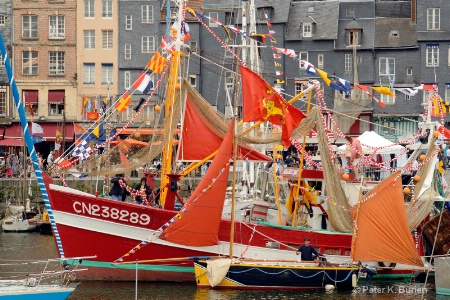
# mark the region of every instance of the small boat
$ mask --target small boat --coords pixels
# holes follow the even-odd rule
[[[53,233],[51,223],[49,219],[48,212],[46,211],[44,211],[43,215],[42,213],[42,218],[38,220],[37,225],[39,229],[39,232],[44,235],[52,235]]]
[[[22,206],[17,209],[15,209],[16,213],[7,213],[7,215],[2,221],[2,227],[3,231],[7,231],[24,232],[33,231],[37,230],[37,223],[40,217],[40,215],[36,212],[31,210],[27,211]],[[13,209],[9,209],[10,212],[13,212]]]
[[[79,284],[75,282],[77,277],[76,272],[87,270],[78,268],[82,262],[82,258],[71,258],[67,260],[62,258],[60,259],[51,259],[40,261],[8,261],[4,263],[0,262],[1,266],[14,266],[14,274],[25,273],[24,278],[18,279],[3,279],[8,272],[2,272],[0,280],[0,299],[4,300],[9,299],[40,299],[59,300],[67,299],[73,292]],[[44,265],[43,272],[35,271],[35,266]],[[54,270],[49,270],[55,263],[59,263],[59,267]],[[34,272],[29,272],[31,267]],[[21,273],[21,267],[25,270]],[[71,263],[66,262],[71,260]]]

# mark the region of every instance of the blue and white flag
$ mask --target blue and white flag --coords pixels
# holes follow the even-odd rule
[[[33,144],[37,144],[43,142],[44,138],[41,136],[36,136],[34,135],[32,136]]]
[[[416,93],[417,95],[418,89],[406,88],[394,88],[394,90],[396,90],[406,95],[410,96],[414,96]]]
[[[78,157],[82,160],[86,160],[90,155],[92,151],[92,150],[89,145],[89,140],[84,140],[77,146],[76,146],[72,153],[72,156],[77,157]]]
[[[350,89],[351,85],[349,81],[346,80],[335,76],[330,82],[330,87],[346,94],[347,97],[350,93]]]

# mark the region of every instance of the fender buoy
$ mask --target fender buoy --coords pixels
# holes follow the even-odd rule
[[[380,267],[393,268],[396,266],[396,263],[384,262],[378,262],[378,264]]]

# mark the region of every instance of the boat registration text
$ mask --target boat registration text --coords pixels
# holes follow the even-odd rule
[[[108,218],[134,224],[148,225],[150,222],[150,216],[146,214],[141,214],[134,212],[130,212],[126,210],[114,208],[111,208],[107,206],[102,206],[95,204],[87,204],[83,202],[75,201],[73,204],[73,208],[75,212],[79,214],[95,216],[99,217]]]

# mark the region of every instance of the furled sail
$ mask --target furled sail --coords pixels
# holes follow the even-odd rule
[[[233,144],[232,139],[234,131],[234,120],[232,120],[227,133],[220,147],[218,152],[207,171],[205,175],[184,206],[178,215],[174,218],[174,222],[164,229],[159,238],[175,243],[190,246],[207,246],[219,244],[218,231],[224,203],[224,199],[228,182],[230,163],[233,152]]]
[[[423,266],[423,263],[417,251],[409,228],[404,201],[400,172],[396,172],[382,182],[361,199],[358,205],[356,220],[354,226],[351,257],[353,261],[370,261],[402,263],[408,265]]]

